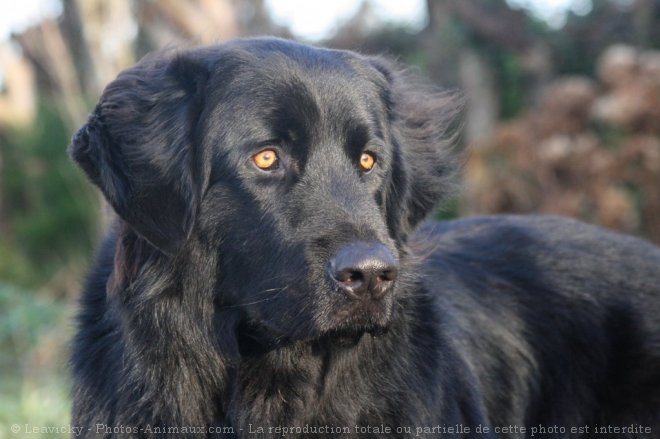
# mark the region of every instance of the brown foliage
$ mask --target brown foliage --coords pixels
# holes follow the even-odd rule
[[[492,138],[480,145],[473,145],[473,153],[467,167],[466,177],[469,190],[467,208],[471,213],[534,212],[574,216],[610,228],[644,235],[660,243],[660,52],[640,53],[629,47],[616,46],[607,50],[598,61],[598,80],[574,77],[561,78],[547,87],[536,108],[517,119],[498,126]]]

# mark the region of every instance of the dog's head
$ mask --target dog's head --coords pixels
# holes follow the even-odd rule
[[[324,50],[277,39],[251,39],[179,53],[162,53],[145,59],[123,73],[107,87],[87,124],[75,135],[69,153],[104,194],[128,229],[160,255],[160,260],[175,260],[174,268],[201,273],[191,281],[208,286],[217,319],[230,315],[242,328],[291,340],[377,330],[387,327],[406,275],[406,243],[408,236],[448,190],[455,163],[447,137],[457,106],[456,100],[420,84],[385,61],[344,51]],[[135,252],[124,252],[122,258],[137,257]]]

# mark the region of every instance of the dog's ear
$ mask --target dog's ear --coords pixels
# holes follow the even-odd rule
[[[456,145],[461,127],[461,115],[464,105],[463,96],[457,92],[444,92],[425,82],[415,75],[400,69],[389,61],[374,57],[372,64],[386,79],[388,85],[384,94],[388,111],[394,145],[394,155],[391,184],[387,199],[388,216],[391,229],[401,231],[407,235],[445,199],[455,188],[455,178],[463,158]]]
[[[195,150],[196,124],[203,105],[202,99],[208,71],[201,62],[187,55],[160,54],[142,60],[135,66],[123,72],[106,88],[88,121],[74,136],[69,149],[70,156],[85,172],[92,182],[98,186],[118,215],[140,235],[166,254],[174,254],[187,239],[192,229],[202,189],[200,162]]]

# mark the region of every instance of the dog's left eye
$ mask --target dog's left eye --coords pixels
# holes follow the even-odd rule
[[[279,166],[279,159],[276,151],[272,149],[266,149],[252,156],[252,161],[259,169],[268,171],[277,169]]]
[[[365,172],[368,172],[372,170],[375,165],[376,161],[376,156],[368,152],[363,152],[360,158],[360,165],[361,169]]]

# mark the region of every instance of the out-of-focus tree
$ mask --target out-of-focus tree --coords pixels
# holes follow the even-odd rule
[[[88,100],[99,94],[102,86],[114,77],[120,69],[127,67],[134,61],[132,46],[133,40],[131,29],[134,25],[130,0],[118,0],[110,2],[95,0],[62,0],[62,15],[56,19],[46,19],[22,32],[14,37],[27,60],[29,60],[37,76],[37,85],[40,96],[49,100],[58,107],[65,123],[72,130],[84,121],[89,110]]]
[[[466,96],[468,104],[467,111],[466,140],[472,144],[490,136],[499,118],[515,114],[521,105],[524,94],[518,85],[522,80],[520,58],[535,46],[534,38],[529,30],[531,19],[525,12],[511,9],[504,0],[470,0],[458,2],[442,2],[427,0],[430,19],[426,45],[430,54],[430,68],[439,84],[442,78],[436,75],[448,75],[447,70],[454,70],[454,75],[458,74],[459,84]],[[450,43],[449,51],[433,49]],[[448,68],[447,60],[451,62],[456,68]],[[447,29],[456,29],[449,34]]]
[[[174,45],[206,44],[241,36],[256,35],[269,35],[285,37],[292,37],[288,29],[273,23],[263,0],[165,0],[157,2],[138,0],[135,5],[135,13],[138,29],[137,52],[140,56],[149,51]]]
[[[30,64],[6,43],[0,45],[0,69],[3,73],[4,90],[0,95],[0,127],[6,127],[21,128],[27,126],[33,119],[36,108],[36,92],[35,88],[33,70]]]
[[[7,142],[8,131],[24,129],[32,122],[36,111],[36,100],[33,70],[27,61],[21,57],[7,44],[0,44],[0,69],[3,73],[4,90],[0,91],[0,145]],[[8,208],[0,185],[0,236],[8,234]],[[0,148],[0,175],[6,174],[6,165],[3,160],[2,148]]]
[[[625,44],[643,49],[660,48],[660,0],[633,0],[627,1],[613,0],[591,1],[592,7],[590,12],[584,15],[569,13],[566,24],[562,29],[548,34],[548,41],[552,45],[554,61],[558,73],[569,74],[591,74],[597,58],[605,49],[614,44]]]
[[[89,109],[89,103],[95,100],[104,86],[123,69],[131,65],[146,52],[167,47],[179,47],[194,44],[204,44],[255,33],[290,36],[287,29],[272,23],[262,0],[164,0],[156,2],[148,0],[62,0],[62,15],[56,19],[44,20],[14,37],[36,73],[39,93],[47,95],[59,106],[67,124],[73,130],[83,122]]]

